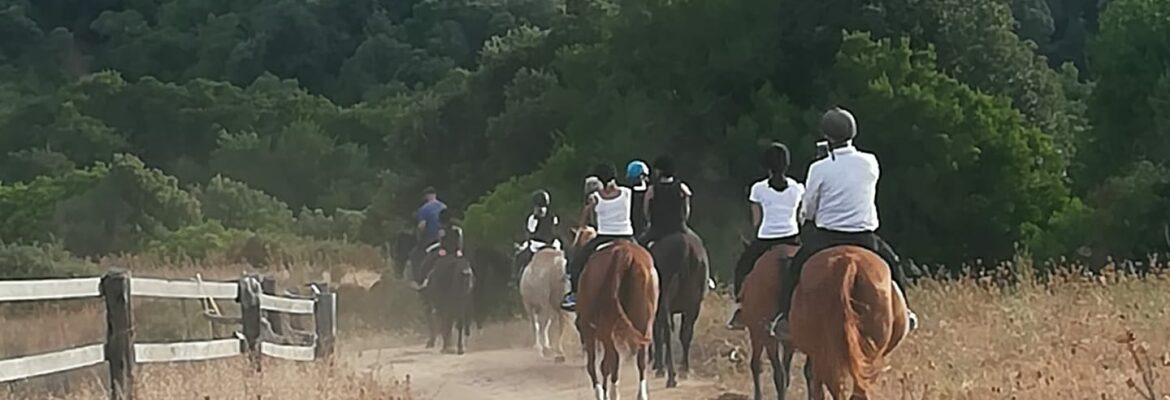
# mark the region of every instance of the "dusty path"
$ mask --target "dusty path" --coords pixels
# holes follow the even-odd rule
[[[565,335],[566,350],[570,353],[567,363],[558,364],[542,357],[528,345],[519,344],[530,339],[532,332],[525,324],[508,324],[507,326],[490,329],[472,344],[466,355],[440,355],[436,350],[426,349],[416,344],[405,346],[358,351],[351,355],[351,363],[356,367],[381,379],[401,379],[409,374],[412,389],[417,399],[456,400],[502,400],[593,399],[593,394],[583,366],[584,361],[576,347],[568,345],[577,341],[576,335]],[[703,400],[719,398],[722,391],[711,381],[694,378],[680,382],[680,388],[665,389],[665,379],[653,378],[653,373],[649,372],[652,398],[679,400]],[[636,367],[630,358],[622,358],[621,398],[636,399],[637,383]]]

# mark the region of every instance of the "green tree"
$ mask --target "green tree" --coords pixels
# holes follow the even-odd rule
[[[194,188],[193,193],[201,205],[204,217],[215,221],[230,229],[283,232],[291,228],[293,220],[293,214],[286,204],[262,191],[250,188],[245,184],[216,174],[205,186]]]
[[[1063,164],[1051,137],[1027,125],[1022,117],[1005,99],[982,94],[937,71],[933,53],[911,50],[907,41],[871,40],[866,34],[847,35],[833,73],[838,86],[833,96],[857,115],[860,124],[859,145],[873,149],[882,162],[883,171],[879,197],[885,234],[909,254],[929,260],[959,261],[977,257],[1004,259],[1012,256],[1016,244],[1031,240],[1068,195],[1061,179]],[[955,210],[955,204],[963,204],[962,210]]]
[[[1147,160],[1160,164],[1167,164],[1170,160],[1170,104],[1165,91],[1170,87],[1170,52],[1165,51],[1170,45],[1170,3],[1153,0],[1118,0],[1112,2],[1102,17],[1100,35],[1093,44],[1092,59],[1097,78],[1096,89],[1093,94],[1091,111],[1098,128],[1081,144],[1088,152],[1085,163],[1089,166],[1088,181],[1097,182],[1124,169],[1130,160]]]

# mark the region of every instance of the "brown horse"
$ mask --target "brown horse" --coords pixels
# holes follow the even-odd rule
[[[787,274],[788,262],[795,254],[799,247],[788,245],[776,245],[769,250],[756,261],[753,268],[744,281],[742,291],[743,307],[741,317],[747,328],[751,344],[751,355],[750,366],[753,378],[755,400],[762,400],[763,396],[760,378],[765,351],[772,368],[774,386],[779,400],[784,400],[789,379],[789,373],[795,348],[789,340],[779,340],[770,333],[770,324],[779,312],[779,305],[776,300],[776,294],[780,289],[780,281]],[[811,379],[808,362],[805,366],[806,379]]]
[[[808,356],[812,371],[812,382],[809,387],[811,399],[824,399],[826,388],[833,400],[845,400],[847,378],[853,378],[852,400],[867,400],[886,357],[904,338],[908,331],[907,311],[903,297],[892,283],[889,268],[877,254],[858,246],[837,246],[818,252],[809,259],[802,272],[800,283],[794,295],[790,320],[791,337],[796,347]]]
[[[667,378],[666,387],[672,388],[678,385],[674,363],[672,347],[674,314],[681,314],[679,337],[682,349],[681,377],[686,380],[690,367],[690,349],[694,334],[694,327],[701,310],[702,301],[707,289],[707,281],[709,273],[709,259],[702,240],[693,231],[687,231],[669,235],[651,244],[650,249],[659,278],[660,288],[654,334],[653,367],[660,378],[666,372]]]
[[[641,246],[631,241],[619,240],[602,246],[590,256],[578,283],[576,326],[579,332],[587,359],[586,368],[598,400],[617,399],[620,357],[617,346],[623,344],[636,354],[636,362],[639,374],[639,387],[638,400],[649,399],[646,375],[647,361],[658,297],[658,279],[651,255]],[[588,227],[577,231],[574,247],[580,247],[597,233]],[[596,361],[598,344],[605,353],[601,366],[601,379],[598,378]]]

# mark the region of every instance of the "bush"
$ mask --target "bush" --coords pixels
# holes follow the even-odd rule
[[[24,279],[53,278],[91,276],[99,274],[99,269],[97,265],[73,257],[58,244],[25,245],[21,244],[0,244],[0,278],[5,279],[17,278]]]
[[[217,174],[206,186],[194,188],[193,192],[201,205],[203,214],[206,218],[218,221],[226,228],[258,231],[274,231],[281,232],[289,230],[293,223],[293,215],[287,204],[264,192],[250,187],[245,184]]]
[[[295,225],[295,233],[302,236],[325,240],[355,241],[358,237],[366,218],[364,212],[354,210],[338,209],[331,215],[326,214],[322,209],[316,209],[302,208]]]
[[[249,232],[227,228],[218,221],[214,220],[195,225],[186,226],[150,241],[147,250],[165,257],[202,260],[214,254],[223,254],[249,237]]]

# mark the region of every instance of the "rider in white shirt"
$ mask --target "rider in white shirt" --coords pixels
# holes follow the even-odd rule
[[[783,331],[792,296],[798,283],[804,262],[819,251],[838,245],[854,245],[866,248],[880,255],[890,268],[893,281],[905,292],[908,287],[902,267],[893,249],[875,233],[879,226],[876,198],[876,193],[880,170],[876,156],[859,150],[851,143],[857,132],[856,122],[852,114],[840,108],[833,108],[824,114],[821,123],[822,135],[829,141],[830,151],[828,157],[817,160],[809,167],[806,191],[803,202],[803,220],[812,221],[816,226],[794,258],[780,291],[780,312],[773,331]],[[917,326],[917,316],[909,311],[911,329]]]
[[[602,189],[590,195],[584,211],[586,215],[582,220],[589,220],[588,215],[594,215],[597,227],[597,236],[575,252],[567,267],[567,271],[570,277],[571,292],[566,295],[562,307],[567,310],[575,310],[575,294],[580,276],[589,258],[596,249],[602,245],[620,239],[632,240],[634,231],[631,219],[632,189],[619,186],[616,181],[616,173],[612,165],[598,166],[596,175],[605,185]]]
[[[777,245],[800,246],[800,231],[797,219],[798,209],[805,191],[804,186],[786,175],[790,162],[789,148],[780,143],[773,143],[764,150],[762,164],[768,172],[768,177],[751,185],[748,198],[751,204],[752,222],[757,231],[755,238],[745,249],[740,258],[735,269],[734,284],[735,302],[727,325],[729,329],[737,330],[745,327],[739,319],[742,299],[741,293],[743,282],[761,256]]]

